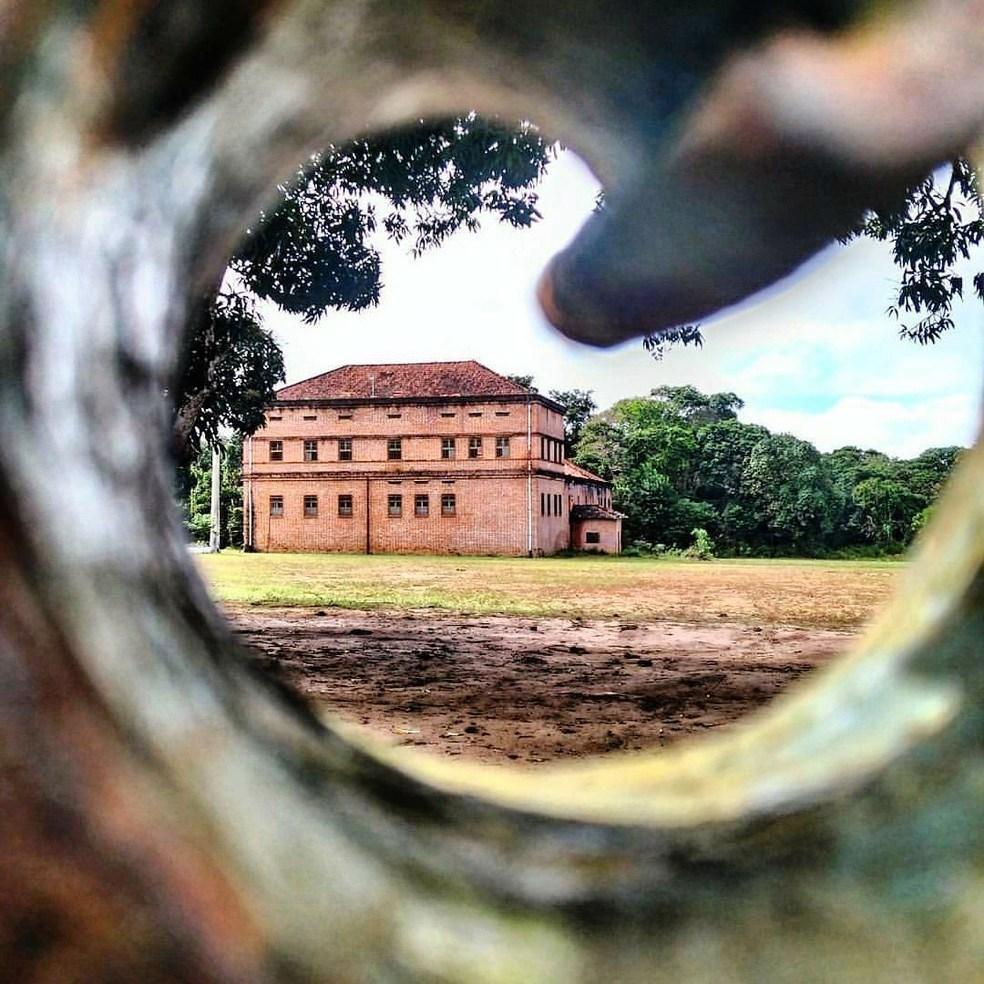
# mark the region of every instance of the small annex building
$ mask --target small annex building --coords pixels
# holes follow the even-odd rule
[[[538,556],[573,548],[618,553],[621,547],[621,515],[611,509],[611,484],[565,459],[563,407],[474,361],[347,365],[280,389],[266,412],[264,426],[245,442],[243,452],[245,548],[260,551],[329,551],[375,553],[427,553]]]

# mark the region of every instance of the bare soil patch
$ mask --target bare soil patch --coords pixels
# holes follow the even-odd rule
[[[533,764],[557,759],[664,745],[684,737],[726,725],[767,702],[807,672],[843,652],[857,631],[752,624],[721,619],[715,622],[635,622],[625,619],[450,615],[430,610],[395,612],[225,606],[235,631],[256,651],[256,661],[324,710],[337,714],[391,743],[424,747],[436,753],[498,763]]]

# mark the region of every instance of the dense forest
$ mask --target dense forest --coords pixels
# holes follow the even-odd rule
[[[703,394],[691,386],[657,388],[647,397],[626,399],[586,421],[573,456],[576,462],[614,482],[614,504],[626,515],[624,543],[642,550],[692,546],[694,529],[707,530],[719,555],[855,556],[893,554],[903,550],[926,521],[938,493],[963,449],[957,447],[931,448],[912,459],[897,459],[875,450],[845,447],[823,454],[807,441],[737,419],[744,402],[733,393]]]
[[[583,391],[551,391],[550,396],[569,407],[568,453],[577,463],[614,482],[614,506],[625,514],[623,539],[630,554],[693,548],[700,529],[706,532],[716,555],[836,557],[891,555],[901,552],[925,523],[937,495],[963,449],[956,447],[932,448],[911,459],[897,459],[875,450],[846,447],[822,454],[809,442],[737,419],[744,402],[733,393],[703,394],[692,386],[655,388],[649,396],[622,400],[603,412],[592,415],[590,394]],[[208,539],[211,455],[207,447],[178,476],[178,496],[189,532],[196,541]],[[236,546],[242,544],[241,436],[227,440],[223,447],[221,544]]]

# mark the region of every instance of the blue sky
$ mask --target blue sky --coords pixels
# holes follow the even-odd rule
[[[593,207],[597,186],[589,170],[569,152],[553,163],[540,189],[541,222],[530,230],[514,230],[489,220],[478,234],[458,233],[442,247],[414,260],[405,248],[383,243],[383,292],[379,308],[357,313],[333,312],[311,327],[269,305],[261,310],[284,348],[288,383],[347,363],[476,359],[503,373],[533,373],[539,388],[591,388],[600,407],[664,384],[691,383],[706,391],[733,390],[747,402],[741,418],[809,439],[824,451],[850,443],[908,457],[930,446],[971,443],[979,426],[984,370],[984,307],[968,300],[956,312],[957,329],[934,346],[922,347],[897,339],[897,326],[885,314],[897,276],[887,245],[865,241],[830,249],[796,277],[762,297],[722,313],[704,324],[704,349],[671,349],[662,362],[654,362],[636,341],[606,351],[566,341],[545,323],[532,296],[537,279],[550,257],[570,239]],[[984,269],[983,251],[972,259]]]

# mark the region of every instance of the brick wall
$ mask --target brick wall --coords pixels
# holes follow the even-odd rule
[[[571,538],[573,549],[617,554],[621,552],[621,520],[583,520],[572,522],[571,527]],[[587,533],[597,533],[599,542],[593,543],[588,541]]]
[[[563,471],[563,416],[542,403],[491,399],[421,403],[384,401],[363,402],[325,401],[308,405],[275,405],[268,411],[266,424],[244,446],[244,485],[252,504],[252,545],[260,551],[366,551],[367,517],[371,552],[421,552],[525,555],[528,551],[528,479],[532,482],[533,552],[547,554],[570,547],[569,486]],[[441,494],[455,495],[455,516],[442,515]],[[352,496],[352,515],[338,516],[338,495]],[[389,515],[388,496],[402,495],[402,516]],[[304,516],[304,496],[318,496],[317,516]],[[416,515],[415,496],[428,495],[428,516]],[[283,515],[270,515],[270,496],[283,497]],[[270,441],[282,442],[282,461],[271,460]],[[389,458],[389,441],[401,439],[400,459]],[[305,460],[305,441],[315,441],[317,460]],[[454,439],[454,457],[442,457],[442,443]],[[469,438],[479,438],[480,456],[469,455]],[[351,458],[340,458],[340,444],[350,440]],[[496,455],[497,441],[508,441],[507,453]],[[541,513],[541,495],[551,499]]]
[[[367,536],[371,553],[441,553],[525,555],[527,551],[527,485],[525,475],[509,478],[393,479],[384,476],[370,479],[340,478],[260,478],[253,482],[255,548],[262,551],[366,552]],[[283,516],[270,516],[270,496],[283,497]],[[352,515],[339,516],[339,495],[352,497]],[[317,496],[317,516],[305,516],[304,497]],[[443,515],[442,496],[455,495],[454,516]],[[401,515],[390,516],[389,496],[401,496]],[[416,497],[427,496],[427,516],[417,514]],[[367,487],[369,505],[367,530]]]

